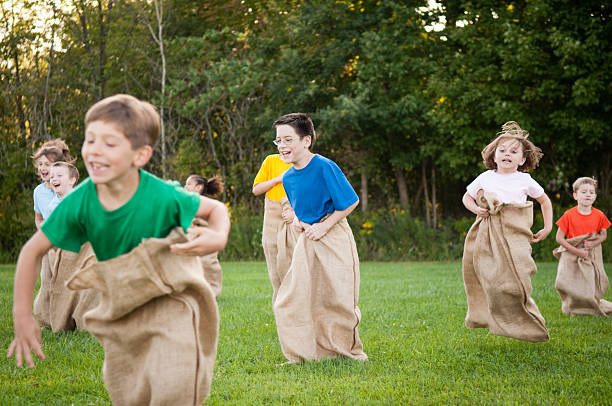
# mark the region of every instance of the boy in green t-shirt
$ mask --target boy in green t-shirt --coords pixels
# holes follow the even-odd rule
[[[152,105],[128,95],[115,95],[102,100],[92,106],[85,116],[85,138],[81,152],[89,177],[63,199],[44,224],[23,246],[18,259],[15,278],[13,314],[15,337],[9,346],[8,357],[15,356],[17,366],[21,367],[24,359],[29,368],[34,368],[31,350],[41,359],[45,358],[42,348],[40,327],[32,316],[32,297],[42,257],[53,246],[76,252],[86,241],[90,242],[99,261],[111,260],[131,251],[145,239],[166,237],[178,225],[197,236],[190,241],[169,245],[173,254],[200,256],[223,249],[226,244],[230,226],[228,211],[224,204],[215,200],[187,192],[178,186],[160,179],[141,169],[149,161],[160,133],[160,121],[158,113]],[[208,227],[189,227],[195,216],[208,222]]]

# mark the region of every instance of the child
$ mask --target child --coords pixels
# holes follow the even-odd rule
[[[61,161],[53,164],[50,171],[50,184],[55,193],[54,197],[49,204],[48,209],[51,213],[66,195],[71,192],[78,181],[79,177],[78,169],[70,163]]]
[[[466,237],[463,258],[463,274],[468,304],[468,309],[465,322],[468,328],[487,328],[494,334],[534,342],[548,341],[549,337],[544,320],[531,296],[532,287],[530,278],[537,270],[531,255],[530,242],[541,242],[552,230],[552,204],[541,186],[526,173],[537,166],[542,155],[541,150],[527,140],[528,134],[515,122],[504,123],[497,138],[482,150],[482,155],[485,165],[489,170],[479,175],[468,187],[462,201],[466,208],[478,216]],[[540,204],[544,221],[544,228],[532,236],[530,229],[533,221],[533,202],[527,202],[527,196],[534,198]]]
[[[37,321],[42,325],[50,328],[54,332],[78,329],[84,329],[83,315],[98,304],[99,298],[97,291],[91,289],[80,291],[68,290],[65,284],[70,277],[84,267],[95,262],[95,255],[89,243],[84,243],[78,254],[59,248],[54,250],[55,258],[51,265],[49,275],[45,278],[41,277],[41,285],[34,302],[34,313]],[[72,191],[79,178],[78,169],[69,162],[59,161],[54,163],[50,170],[50,183],[55,193],[55,197],[50,202],[48,208],[50,213],[57,207],[64,197]]]
[[[569,314],[612,315],[612,303],[601,298],[609,287],[609,281],[604,269],[601,244],[607,239],[607,229],[611,224],[605,214],[592,206],[597,196],[596,191],[597,184],[595,179],[587,177],[580,177],[573,184],[573,197],[578,202],[577,206],[566,211],[556,223],[558,227],[555,240],[561,245],[552,252],[559,260],[556,282],[555,286],[562,300],[562,313]]]
[[[204,196],[214,198],[223,192],[224,186],[220,176],[215,176],[211,179],[207,179],[200,175],[195,174],[188,177],[185,184],[185,190]],[[204,272],[204,277],[210,286],[216,299],[220,296],[222,289],[222,269],[218,259],[218,252],[213,252],[200,258]],[[206,226],[205,222],[201,222],[199,225]]]
[[[50,180],[50,169],[53,163],[63,161],[71,163],[75,160],[70,155],[69,148],[63,140],[58,138],[44,143],[32,157],[34,159],[38,174],[43,182],[36,187],[33,193],[35,217],[35,223],[38,230],[43,221],[47,218],[51,211],[49,208],[50,201],[55,197],[55,193],[49,182]]]
[[[283,174],[291,167],[291,163],[286,163],[281,160],[279,153],[266,156],[254,180],[252,191],[255,196],[265,193],[264,214],[262,237],[262,243],[269,276],[273,289],[273,295],[272,302],[275,302],[279,286],[288,269],[290,261],[287,260],[287,256],[291,257],[294,240],[292,230],[285,225],[293,221],[293,212],[288,203],[285,191],[282,184]],[[281,263],[279,268],[278,262],[280,253]],[[279,248],[279,238],[281,244]],[[287,244],[292,245],[287,248]]]
[[[18,259],[15,279],[14,316],[15,337],[9,348],[8,357],[15,355],[17,366],[21,367],[24,357],[28,366],[33,367],[31,349],[43,360],[40,330],[31,313],[31,298],[41,257],[53,246],[77,252],[85,241],[90,241],[99,262],[80,271],[67,283],[74,290],[92,288],[100,291],[100,305],[88,312],[85,318],[86,327],[101,343],[105,350],[104,380],[114,404],[201,404],[209,392],[218,336],[218,314],[216,302],[202,275],[201,267],[196,257],[220,250],[225,246],[229,229],[228,209],[220,202],[189,193],[141,169],[149,160],[160,133],[160,118],[152,105],[127,95],[116,95],[99,101],[90,108],[85,117],[85,138],[81,152],[89,177],[61,202],[42,226],[23,247]],[[182,231],[190,226],[194,216],[207,220],[209,227],[191,227],[189,231],[198,235],[189,242]]]
[[[50,168],[56,162],[73,162],[69,149],[65,142],[62,139],[58,138],[46,142],[40,147],[32,157],[34,159],[38,174],[43,182],[35,188],[33,194],[36,228],[39,229],[44,220],[51,214],[50,202],[57,196],[50,184]],[[56,249],[50,249],[47,254],[43,256],[40,269],[40,288],[34,303],[34,313],[39,322],[50,327],[49,298],[52,268],[56,261]]]
[[[281,117],[273,123],[276,130],[276,144],[282,160],[293,165],[283,176],[283,185],[295,214],[294,223],[302,229],[295,246],[290,267],[279,288],[274,308],[279,338],[282,350],[289,363],[342,356],[367,361],[358,332],[361,315],[358,305],[360,275],[358,255],[353,235],[346,218],[358,204],[359,199],[343,173],[333,161],[310,151],[316,139],[313,123],[307,115],[302,113],[293,113]]]

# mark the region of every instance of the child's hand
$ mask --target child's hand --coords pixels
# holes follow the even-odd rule
[[[316,241],[326,235],[329,230],[329,229],[325,222],[320,222],[322,223],[316,223],[306,230],[305,233],[306,237],[312,240]]]
[[[600,244],[600,241],[598,240],[587,240],[585,241],[584,242],[584,248],[589,249],[591,249],[595,247]]]
[[[481,207],[476,207],[476,212],[477,216],[484,218],[488,218],[489,216],[489,210]]]
[[[588,249],[584,248],[575,248],[574,254],[575,254],[579,257],[585,259],[587,259],[589,255],[589,253]]]
[[[286,224],[290,224],[292,223],[295,216],[293,210],[289,209],[282,211],[281,216],[283,220]]]
[[[535,234],[533,239],[531,241],[532,243],[536,243],[543,240],[550,234],[551,230],[552,229],[546,229],[546,228],[539,231]]]
[[[188,242],[175,244],[170,245],[170,251],[175,254],[182,255],[201,256],[216,252],[224,248],[227,236],[208,227],[192,226],[188,228],[187,233],[197,236]]]
[[[33,350],[39,359],[43,360],[46,358],[42,350],[41,330],[39,325],[31,315],[21,318],[15,317],[14,323],[15,337],[11,343],[8,350],[7,358],[11,358],[14,353],[17,367],[21,368],[23,365],[23,359],[24,357],[29,368],[34,368],[34,364],[31,352]]]

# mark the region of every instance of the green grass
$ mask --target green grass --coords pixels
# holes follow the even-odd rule
[[[548,343],[533,344],[491,335],[484,330],[469,330],[463,325],[466,303],[459,263],[363,263],[360,305],[363,317],[359,333],[370,359],[367,363],[343,359],[328,360],[288,366],[276,366],[284,361],[277,338],[271,303],[271,291],[264,263],[224,263],[224,288],[219,302],[221,325],[215,375],[208,404],[467,404],[611,405],[612,401],[612,319],[586,316],[571,317],[562,314],[560,300],[554,288],[556,263],[540,263],[538,273],[533,277],[534,298],[546,320],[551,339]],[[101,378],[103,352],[97,341],[84,332],[53,334],[43,331],[43,344],[48,360],[38,363],[34,370],[15,368],[13,359],[0,362],[0,405],[111,404]],[[13,265],[0,266],[0,346],[5,352],[12,337],[11,313]],[[605,298],[612,300],[609,291]]]

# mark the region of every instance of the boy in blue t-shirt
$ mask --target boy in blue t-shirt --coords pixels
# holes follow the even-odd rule
[[[283,175],[283,185],[295,214],[294,224],[303,230],[294,249],[291,266],[279,288],[274,308],[281,347],[289,363],[341,356],[367,361],[357,329],[361,316],[358,306],[359,284],[359,260],[353,235],[346,218],[359,203],[358,197],[343,173],[334,162],[310,151],[316,137],[313,123],[307,115],[302,113],[293,113],[281,117],[274,122],[276,133],[276,143],[281,158],[284,162],[294,164]]]
[[[198,256],[221,250],[226,245],[230,224],[227,208],[221,202],[186,192],[179,186],[164,181],[141,169],[150,159],[160,133],[160,121],[158,113],[152,105],[128,95],[115,95],[102,100],[92,106],[85,117],[85,138],[81,152],[89,177],[63,199],[38,231],[23,246],[18,259],[15,280],[13,313],[15,337],[9,346],[8,357],[15,355],[17,366],[21,367],[24,360],[31,369],[34,365],[31,350],[41,359],[45,358],[41,344],[41,330],[32,315],[32,299],[41,259],[53,245],[76,253],[85,242],[90,242],[99,261],[109,260],[128,253],[145,239],[166,237],[177,225],[198,236],[187,242],[170,245],[170,251],[176,254]],[[195,216],[208,221],[208,227],[189,227]]]

